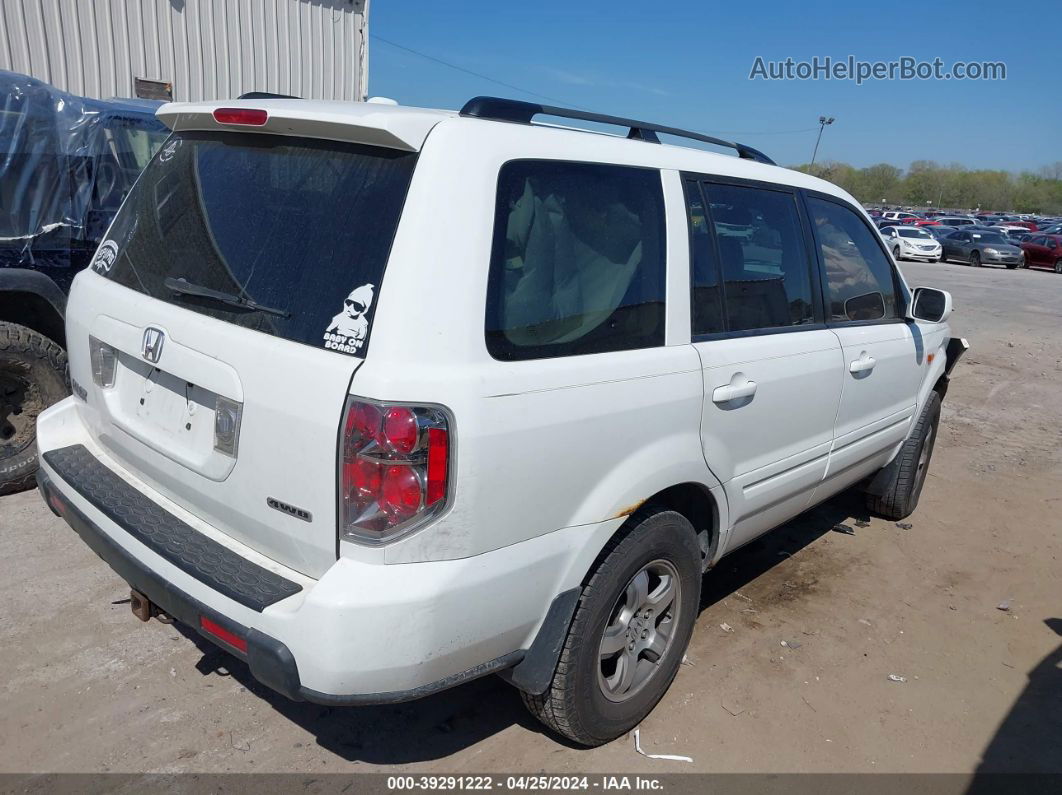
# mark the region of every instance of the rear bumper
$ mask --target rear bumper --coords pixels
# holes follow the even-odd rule
[[[252,627],[245,626],[193,597],[159,576],[112,539],[82,511],[65,497],[48,475],[41,471],[36,479],[43,498],[53,511],[67,522],[91,549],[134,589],[145,595],[166,614],[247,663],[251,673],[258,681],[292,700],[332,705],[358,705],[396,703],[420,698],[470,680],[514,666],[524,658],[524,651],[516,651],[437,681],[404,690],[358,694],[331,694],[306,687],[301,681],[295,657],[284,643]],[[201,629],[201,618],[206,618],[247,642],[246,652],[234,647]]]
[[[170,615],[247,662],[255,678],[289,698],[328,704],[389,703],[413,699],[513,665],[511,679],[526,691],[543,686],[556,662],[540,652],[543,644],[554,649],[558,632],[563,640],[582,578],[599,550],[623,520],[566,528],[471,557],[389,565],[365,552],[365,558],[341,557],[317,580],[284,567],[213,528],[148,485],[97,441],[82,417],[85,405],[72,396],[40,414],[37,440],[41,451],[40,485],[46,500],[121,577]],[[79,445],[106,474],[104,486],[94,492],[91,484],[74,482],[81,474],[58,470],[56,454]],[[202,616],[248,643],[245,651],[232,647],[200,628]],[[188,527],[185,537],[156,538],[155,528],[175,521]],[[200,535],[211,541],[205,552]]]

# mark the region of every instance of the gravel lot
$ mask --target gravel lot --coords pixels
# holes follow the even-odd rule
[[[1062,278],[1052,273],[905,263],[908,281],[952,290],[957,308],[951,324],[972,343],[944,405],[941,433],[921,505],[907,528],[865,515],[859,495],[843,494],[727,559],[705,578],[702,611],[687,659],[668,695],[640,728],[645,751],[692,756],[692,764],[639,757],[629,736],[592,752],[571,748],[546,735],[524,712],[514,691],[492,677],[419,702],[380,708],[340,709],[288,702],[256,684],[241,664],[169,625],[139,623],[129,611],[127,589],[32,492],[0,499],[0,671],[0,771],[307,772],[341,771],[494,772],[886,771],[1062,770],[1062,425]]]

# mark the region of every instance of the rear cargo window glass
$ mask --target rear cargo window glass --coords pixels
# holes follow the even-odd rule
[[[138,180],[92,262],[94,269],[124,286],[202,314],[290,340],[350,354],[364,354],[380,284],[416,159],[415,154],[355,144],[259,134],[190,132],[172,135]]]
[[[664,231],[662,191],[659,172],[653,170],[559,161],[512,161],[501,169],[488,293],[486,340],[491,356],[505,360],[544,358],[659,346],[664,344]]]

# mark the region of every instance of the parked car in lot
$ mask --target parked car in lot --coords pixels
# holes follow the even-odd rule
[[[161,103],[131,99],[101,101],[68,94],[28,76],[0,70],[0,495],[32,487],[37,465],[34,424],[40,411],[67,395],[64,317],[66,295],[75,274],[87,265],[102,236],[135,179],[169,132],[153,115]]]
[[[909,289],[865,213],[851,196],[826,181],[778,167],[755,149],[686,132],[681,135],[733,148],[741,157],[657,144],[657,125],[481,96],[456,113],[366,104],[275,99],[167,105],[158,112],[174,134],[141,176],[92,261],[74,281],[67,317],[72,395],[40,416],[41,495],[130,586],[138,617],[171,616],[248,663],[252,676],[290,698],[332,705],[397,702],[496,672],[519,689],[534,716],[577,744],[600,745],[637,726],[667,690],[681,663],[698,613],[702,575],[732,551],[842,489],[860,486],[871,510],[896,520],[913,512],[923,489],[950,374],[967,345],[949,334],[950,295],[937,289]],[[620,126],[615,137],[532,123],[541,114]]]
[[[967,217],[949,216],[941,216],[934,219],[940,224],[945,226],[956,227],[971,225],[977,223],[972,219]]]
[[[958,230],[954,227],[939,225],[935,225],[936,226],[922,227],[923,230],[939,242],[949,235],[953,234]],[[940,255],[943,257],[943,250]]]
[[[905,259],[913,259],[929,261],[938,261],[942,253],[942,247],[936,238],[923,228],[902,226],[890,226],[880,230],[883,239],[897,261]]]
[[[1024,267],[1024,256],[1022,249],[1009,242],[999,232],[989,231],[983,232],[961,229],[941,240],[944,260],[960,260],[979,267],[984,263],[993,263],[1002,264],[1011,269]]]
[[[1062,274],[1062,234],[1034,234],[1020,244],[1025,256],[1025,264],[1030,267],[1053,269],[1057,273]]]

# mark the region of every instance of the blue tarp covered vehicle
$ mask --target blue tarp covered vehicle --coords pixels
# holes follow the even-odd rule
[[[67,292],[75,274],[88,264],[99,241],[133,183],[169,132],[153,115],[162,103],[144,100],[97,100],[71,95],[25,75],[0,70],[0,494],[32,486],[36,465],[35,422],[39,412],[68,393],[63,316]]]
[[[77,269],[85,264],[134,180],[169,132],[153,115],[161,102],[127,99],[97,100],[71,95],[25,75],[0,70],[0,266],[56,270],[52,277],[65,289]]]

